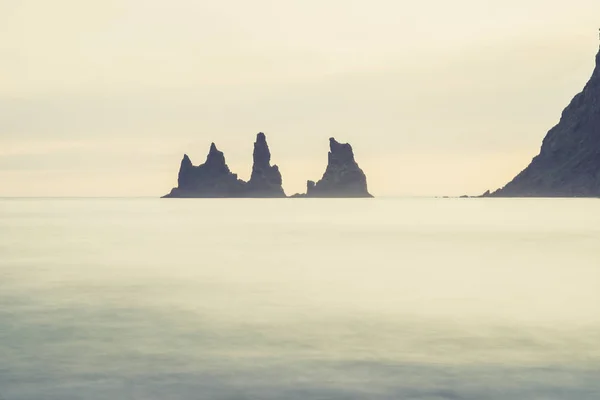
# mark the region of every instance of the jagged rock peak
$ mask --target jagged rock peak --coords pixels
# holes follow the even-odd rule
[[[181,162],[180,169],[178,175],[178,186],[185,186],[188,182],[194,168],[192,162],[187,154],[184,154],[183,158]]]
[[[367,188],[366,176],[362,170],[355,161],[352,146],[347,143],[340,143],[333,137],[329,139],[330,145],[330,150],[328,154],[328,164],[322,179],[315,183],[312,181],[307,181],[307,190],[306,197],[372,197]]]
[[[259,132],[257,135],[256,143],[257,142],[261,142],[266,144],[266,136],[263,132]]]
[[[214,143],[212,142],[204,165],[194,166],[187,154],[184,154],[178,176],[178,186],[164,197],[242,197],[245,183],[237,178],[236,174],[231,173],[225,161],[225,157],[223,152],[219,151]]]
[[[595,68],[589,80],[582,91],[576,95],[562,113],[559,123],[550,130],[544,139],[539,153],[526,168],[504,187],[491,194],[492,197],[595,197],[600,196],[600,50],[595,57]]]
[[[354,156],[352,148],[348,142],[344,144],[337,142],[335,138],[332,137],[329,139],[330,143],[330,161],[337,162],[354,162]]]
[[[188,155],[186,154],[184,154],[181,164],[187,166],[193,166],[192,162]]]
[[[211,143],[211,145],[204,165],[211,170],[220,171],[223,173],[228,173],[230,172],[229,168],[226,163],[224,153],[218,150],[215,143]]]
[[[254,142],[253,160],[253,164],[251,176],[247,186],[247,197],[286,197],[285,193],[282,187],[282,179],[281,174],[277,165],[270,166],[271,155],[264,132],[258,132],[255,143]]]
[[[258,164],[262,166],[266,166],[270,165],[271,154],[267,143],[265,133],[259,132],[255,141],[254,146],[253,158],[254,166]]]
[[[352,149],[352,148],[350,144],[348,143],[342,144],[337,141],[334,137],[330,137],[329,139],[330,145],[330,149],[332,152],[344,149],[349,149],[351,153]]]

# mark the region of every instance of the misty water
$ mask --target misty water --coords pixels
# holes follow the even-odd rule
[[[600,200],[534,199],[382,199],[312,200],[0,199],[0,398],[8,400],[135,399],[377,399],[536,399],[600,399]]]

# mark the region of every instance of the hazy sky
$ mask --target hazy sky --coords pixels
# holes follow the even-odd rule
[[[562,110],[590,77],[598,47],[600,0],[509,0],[251,0],[0,0],[0,196],[141,196],[166,194],[175,184],[182,153],[188,153],[195,165],[204,162],[211,140],[224,152],[230,168],[244,179],[249,178],[255,133],[266,132],[274,162],[280,166],[287,194],[305,190],[306,179],[319,179],[325,168],[330,135],[353,145],[358,162],[367,174],[370,191],[376,195],[443,195],[478,194],[503,185],[536,155],[544,135],[558,120]]]

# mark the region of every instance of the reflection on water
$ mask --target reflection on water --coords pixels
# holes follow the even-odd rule
[[[600,238],[600,203],[592,200],[458,200],[444,199],[304,200],[196,200],[0,199],[0,395],[8,400],[41,399],[452,399],[600,399]]]

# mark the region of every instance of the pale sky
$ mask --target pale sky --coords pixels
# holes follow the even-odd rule
[[[478,194],[505,184],[537,154],[545,133],[559,120],[560,113],[591,75],[598,46],[600,0],[419,0],[0,0],[0,196],[160,196],[175,186],[181,156],[187,152],[196,166],[204,161],[212,140],[224,152],[230,168],[245,180],[250,176],[253,142],[257,131],[266,132],[274,163],[280,165],[287,194],[304,191],[306,179],[319,179],[326,166],[329,136],[352,144],[360,166],[367,175],[370,191],[377,196]]]

